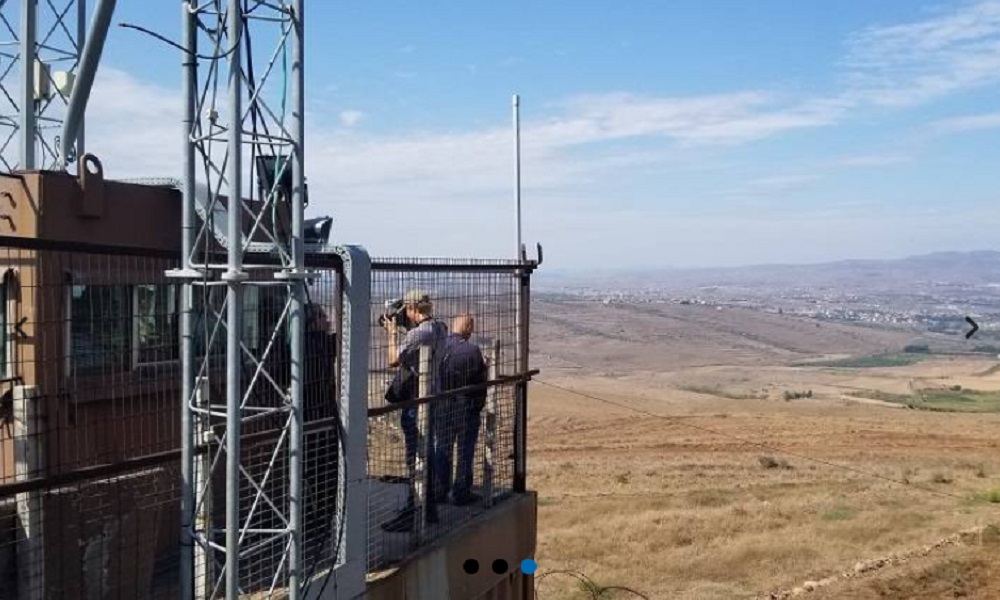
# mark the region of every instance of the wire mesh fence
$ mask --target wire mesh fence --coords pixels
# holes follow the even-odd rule
[[[176,253],[0,237],[0,520],[0,598],[174,598],[179,596],[182,384],[179,328],[182,285],[165,274],[180,265]],[[368,568],[376,571],[477,516],[516,491],[521,387],[527,376],[518,357],[526,344],[524,276],[513,263],[427,261],[376,263],[372,274],[368,420]],[[244,407],[260,414],[241,421],[241,466],[246,472],[235,487],[246,549],[240,560],[240,592],[256,598],[286,595],[289,491],[288,392],[291,381],[287,291],[265,267],[249,275],[261,284],[244,286],[240,387],[246,393]],[[308,285],[305,322],[302,570],[304,582],[336,568],[344,533],[343,426],[339,412],[341,362],[347,351],[338,330],[344,303],[340,260],[317,255],[306,262],[316,276]],[[223,563],[226,473],[213,465],[224,458],[225,348],[211,340],[224,331],[225,287],[205,282],[192,286],[194,351],[199,399],[207,414],[195,424],[193,483],[204,490],[194,514],[196,597],[216,597],[225,592],[219,577]],[[392,394],[392,382],[408,369],[410,392]]]
[[[179,539],[179,385],[176,329],[178,289],[163,274],[176,263],[169,255],[152,253],[141,256],[110,252],[60,249],[27,239],[19,244],[0,243],[2,279],[2,385],[0,389],[0,598],[173,598],[178,594],[174,585]]]
[[[227,289],[207,281],[196,286],[195,313],[206,318],[195,320],[195,364],[201,392],[195,402],[201,412],[195,423],[197,447],[194,479],[199,490],[195,521],[196,557],[195,581],[196,595],[213,598],[225,593],[226,508],[234,494],[238,505],[240,545],[238,586],[240,595],[265,598],[286,596],[291,568],[288,549],[291,542],[291,403],[292,365],[290,319],[290,295],[287,284],[275,283],[272,269],[250,269],[242,294],[242,326],[237,380],[230,380],[226,366],[225,338]],[[302,466],[304,480],[301,535],[302,559],[300,576],[308,579],[333,567],[338,552],[337,507],[342,506],[339,473],[341,444],[338,396],[339,339],[337,333],[340,298],[339,263],[316,255],[311,261],[316,277],[307,284],[305,312],[305,349],[302,382],[304,415]],[[241,401],[239,476],[237,482],[227,481],[223,467],[226,459],[226,388],[234,383],[239,386]],[[264,264],[268,257],[255,257],[255,263]]]
[[[472,520],[515,490],[515,471],[518,385],[526,373],[518,358],[526,339],[526,321],[523,276],[515,262],[384,259],[373,263],[369,391],[369,522],[368,571],[383,569],[430,541]]]
[[[182,402],[179,326],[182,287],[165,273],[179,265],[175,253],[96,246],[77,247],[31,239],[0,238],[0,512],[0,599],[63,598],[179,598],[181,410]],[[244,294],[242,342],[245,350],[239,385],[249,391],[247,405],[260,410],[259,418],[245,420],[241,427],[241,463],[247,474],[235,489],[249,550],[240,563],[241,592],[254,597],[284,597],[287,593],[286,537],[289,494],[287,411],[275,410],[286,406],[291,375],[284,286],[261,285]],[[318,256],[310,259],[317,276],[308,285],[303,389],[304,413],[303,569],[307,578],[334,567],[339,533],[335,528],[342,489],[338,476],[340,456],[338,393],[340,274],[338,261]],[[224,287],[193,285],[195,362],[217,377],[203,377],[201,388],[206,404],[225,397],[224,347],[210,342],[222,326],[217,317],[225,300]],[[194,449],[196,482],[225,491],[224,473],[209,468],[218,459],[224,419],[215,415],[202,424]],[[225,496],[208,494],[196,521],[205,540],[218,544],[225,519]],[[213,584],[220,565],[210,553],[201,553],[195,597],[216,597],[226,591]]]

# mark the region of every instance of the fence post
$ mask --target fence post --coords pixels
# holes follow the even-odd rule
[[[343,491],[344,506],[336,506],[336,531],[344,534],[333,540],[336,563],[333,567],[332,584],[309,585],[304,595],[307,600],[338,598],[353,599],[363,597],[366,588],[368,529],[368,481],[367,462],[368,440],[368,402],[371,299],[371,261],[366,251],[360,246],[338,246],[336,251],[343,261],[343,271],[340,283],[342,299],[340,321],[340,387],[339,410],[343,452],[339,458],[338,485]],[[316,579],[326,578],[328,574],[317,574]]]
[[[16,494],[17,513],[21,526],[18,544],[18,597],[27,600],[40,600],[46,596],[44,573],[45,562],[43,493],[39,490]],[[15,386],[13,392],[14,412],[15,474],[18,481],[42,477],[45,469],[45,414],[43,401],[36,386]]]
[[[429,505],[429,499],[433,492],[430,485],[431,468],[429,462],[432,458],[432,439],[430,411],[430,404],[423,403],[417,406],[418,448],[413,479],[416,515],[414,542],[418,544],[422,543],[426,537],[426,530]],[[425,398],[430,395],[431,371],[431,348],[427,346],[421,346],[419,356],[418,397]]]
[[[526,491],[527,421],[527,381],[520,381],[514,385],[514,434],[515,454],[513,492],[522,493]],[[516,347],[517,357],[516,361],[518,376],[524,376],[528,371],[529,350],[530,304],[530,275],[525,271],[518,271],[518,277],[517,320]]]
[[[496,454],[496,433],[500,386],[490,386],[488,390],[484,427],[485,436],[484,451],[483,483],[484,489],[484,503],[487,509],[493,506],[495,492],[494,481]],[[500,341],[495,339],[487,350],[488,372],[488,379],[492,381],[498,378],[498,363],[500,355]]]

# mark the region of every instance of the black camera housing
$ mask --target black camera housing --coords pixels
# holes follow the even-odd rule
[[[392,323],[407,330],[411,329],[413,325],[407,316],[405,308],[405,302],[401,299],[394,299],[385,301],[383,312],[378,318],[379,325],[384,327],[387,322]]]

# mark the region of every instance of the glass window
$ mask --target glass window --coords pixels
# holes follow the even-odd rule
[[[116,373],[129,369],[131,328],[130,318],[131,299],[128,288],[124,286],[107,286],[73,285],[69,287],[69,338],[70,374],[76,376]]]
[[[134,333],[136,341],[136,365],[142,365],[179,361],[178,300],[177,288],[173,285],[139,285],[135,288],[134,313]]]
[[[202,289],[195,288],[193,302],[194,314],[195,356],[204,355],[206,346],[217,324],[217,315],[221,314],[226,300],[227,290],[223,287],[211,287],[207,293],[208,311],[204,310],[206,295]],[[261,308],[260,289],[247,285],[244,289],[243,308],[243,333],[242,337],[244,345],[254,353],[260,349],[260,330]],[[216,330],[212,354],[220,354],[224,348],[226,332],[224,324]]]

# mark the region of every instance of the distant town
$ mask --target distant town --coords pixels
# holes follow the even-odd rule
[[[607,277],[605,281],[565,278],[540,287],[538,297],[614,304],[672,304],[714,307],[719,310],[746,309],[826,321],[860,324],[940,334],[964,334],[969,328],[966,317],[971,316],[981,324],[977,339],[1000,338],[1000,283],[989,279],[989,273],[999,273],[998,264],[968,265],[968,255],[955,253],[952,257],[953,266],[939,258],[923,269],[919,263],[923,258],[865,263],[865,269],[852,269],[852,265],[836,263],[811,267],[750,267],[743,269],[709,270],[646,275],[641,283],[638,276]],[[943,272],[951,271],[950,276],[938,278]]]

